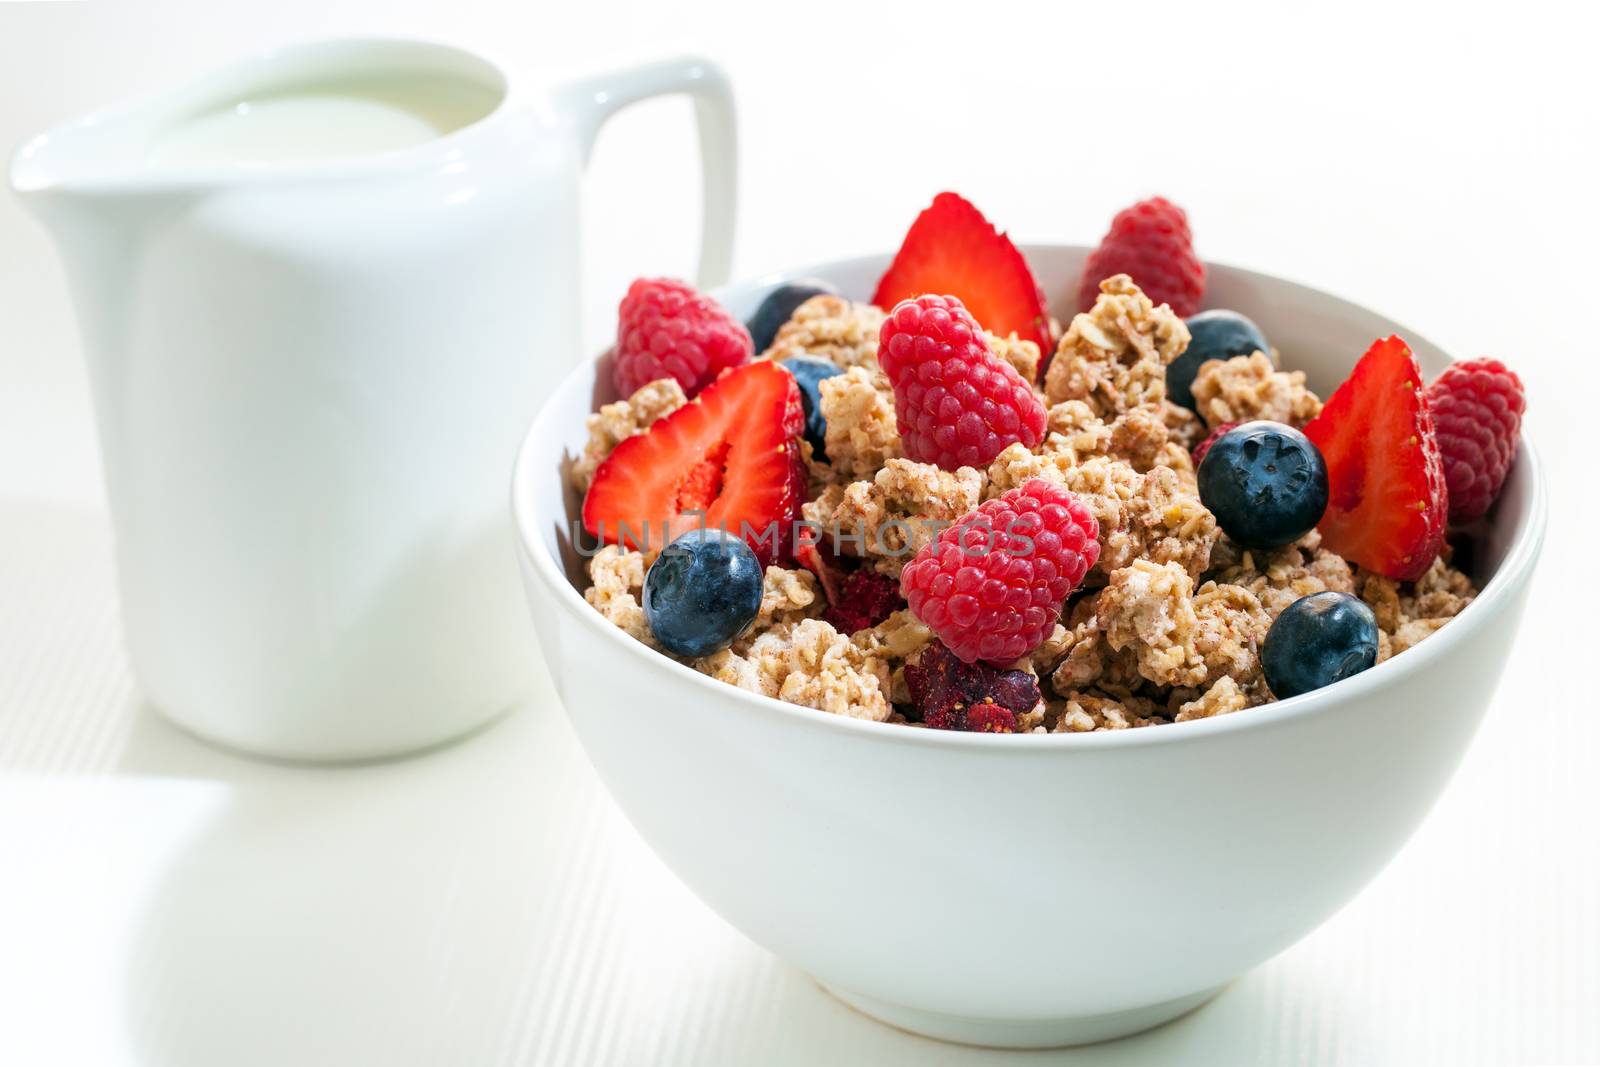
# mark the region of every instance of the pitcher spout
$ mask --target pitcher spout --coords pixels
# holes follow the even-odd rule
[[[116,463],[110,457],[124,434],[117,398],[125,388],[127,341],[139,288],[140,265],[152,238],[206,194],[206,188],[140,174],[130,142],[138,133],[106,116],[68,123],[21,146],[10,163],[9,181],[21,204],[40,222],[52,238],[67,281],[95,402],[100,437],[107,450],[107,473]]]
[[[83,312],[83,289],[98,287],[88,276],[126,277],[126,259],[149,228],[202,196],[207,188],[176,173],[156,174],[143,162],[143,148],[158,117],[141,105],[68,122],[23,144],[11,159],[8,182],[22,204],[53,236]]]

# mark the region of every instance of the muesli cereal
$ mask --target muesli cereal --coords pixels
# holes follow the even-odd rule
[[[1355,577],[1354,583],[1360,596],[1374,611],[1379,629],[1379,662],[1420,643],[1443,626],[1470,603],[1477,593],[1469,577],[1451,567],[1442,556],[1435,561],[1424,575],[1406,589],[1403,584],[1385,576],[1361,569]]]
[[[662,644],[642,603],[658,546],[606,544],[589,560],[588,602],[629,636],[730,685],[838,715],[940,729],[1052,734],[1132,729],[1238,714],[1293,691],[1265,655],[1279,618],[1302,624],[1316,597],[1341,597],[1366,624],[1377,662],[1402,653],[1444,627],[1477,596],[1471,577],[1450,565],[1441,494],[1390,506],[1377,482],[1354,504],[1329,496],[1305,525],[1272,540],[1255,521],[1287,500],[1272,482],[1245,506],[1220,496],[1213,470],[1245,462],[1241,433],[1210,430],[1248,422],[1253,449],[1272,448],[1327,479],[1366,477],[1364,449],[1385,447],[1383,468],[1396,478],[1421,477],[1438,458],[1409,351],[1394,338],[1375,344],[1329,408],[1240,315],[1222,313],[1254,340],[1216,355],[1191,333],[1175,305],[1192,312],[1194,292],[1150,292],[1123,273],[1083,284],[1085,303],[1064,330],[1027,300],[1033,279],[994,279],[994,292],[958,292],[991,317],[980,324],[949,298],[922,298],[909,313],[825,293],[802,302],[751,366],[807,355],[838,368],[796,392],[735,367],[691,397],[676,379],[654,381],[589,418],[590,437],[570,476],[581,491],[620,442],[672,421],[685,405],[701,405],[698,451],[662,455],[668,506],[726,518],[777,517],[796,522],[793,532],[748,547],[769,551],[755,571],[737,568],[755,611],[725,621],[729,634],[711,655],[683,655]],[[1389,440],[1350,420],[1393,403],[1412,407],[1400,437]],[[883,283],[942,291],[909,257]],[[799,408],[824,420],[810,443],[799,439]],[[946,467],[913,459],[974,455],[979,463]],[[732,536],[704,544],[737,557],[745,543]],[[990,229],[962,240],[1006,241]],[[604,497],[584,515],[621,506]],[[999,533],[985,523],[999,516],[1012,523]],[[1508,391],[1503,366],[1492,385]],[[1192,455],[1206,441],[1205,464]]]
[[[812,297],[797,308],[788,322],[779,329],[770,348],[761,357],[766,359],[780,360],[797,356],[808,356],[826,359],[845,369],[856,367],[876,368],[876,352],[884,311],[869,304],[852,302],[836,296],[824,294]]]
[[[900,437],[896,426],[892,392],[885,377],[874,368],[857,365],[836,376],[819,382],[820,406],[826,422],[826,449],[834,480],[843,483],[875,475],[888,461],[901,455]]]
[[[683,406],[688,401],[682,387],[675,379],[667,378],[649,382],[626,399],[604,405],[587,419],[588,440],[581,455],[573,462],[569,479],[579,492],[587,491],[596,470],[622,440],[645,431],[658,420]]]
[[[756,636],[742,655],[729,650],[695,661],[695,668],[717,679],[751,691],[819,710],[882,722],[888,718],[891,710],[886,694],[890,669],[885,661],[862,648],[821,620],[808,619],[795,623],[778,623]]]
[[[1184,322],[1165,305],[1155,305],[1126,275],[1118,274],[1100,283],[1100,296],[1090,311],[1074,316],[1050,364],[1043,387],[1046,400],[1052,405],[1067,400],[1083,400],[1100,418],[1110,418],[1143,404],[1160,405],[1166,398],[1165,369],[1186,347],[1190,336]]]
[[[944,526],[954,522],[979,503],[985,476],[971,468],[962,467],[953,472],[902,458],[889,459],[870,480],[859,480],[844,486],[830,486],[801,509],[805,519],[829,535],[840,552],[869,560],[879,571],[893,575]]]
[[[1257,352],[1222,360],[1210,360],[1200,365],[1192,386],[1198,411],[1209,427],[1255,420],[1270,420],[1301,428],[1321,411],[1322,401],[1305,386],[1305,374],[1300,371],[1285,372],[1276,369],[1266,354]]]

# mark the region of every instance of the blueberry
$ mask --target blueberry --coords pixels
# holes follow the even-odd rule
[[[1222,529],[1236,542],[1249,548],[1274,548],[1294,542],[1318,524],[1326,508],[1329,495],[1328,471],[1320,451],[1304,434],[1282,423],[1254,420],[1238,426],[1219,437],[1206,452],[1196,474],[1202,503],[1213,513]]]
[[[1201,364],[1210,359],[1225,359],[1258,351],[1269,354],[1271,349],[1263,333],[1253,321],[1234,311],[1217,309],[1199,312],[1185,321],[1192,338],[1184,352],[1165,369],[1168,397],[1175,403],[1194,409],[1195,403],[1192,392],[1192,384]]]
[[[643,590],[643,609],[655,638],[666,648],[683,656],[702,657],[727,647],[754,619],[761,604],[764,572],[753,551],[742,539],[714,528],[699,528],[685,533],[669,544],[647,572]]]
[[[1308,692],[1367,670],[1377,662],[1379,633],[1375,616],[1369,605],[1347,593],[1328,591],[1302,597],[1284,609],[1270,627],[1262,648],[1261,659],[1266,681],[1275,696],[1282,699]]]
[[[758,355],[770,347],[777,332],[799,306],[811,297],[822,294],[837,295],[837,289],[827,282],[812,277],[781,285],[769,292],[747,323],[754,345],[754,350]]]
[[[843,370],[831,361],[819,357],[797,356],[782,360],[780,364],[794,376],[799,387],[805,416],[805,438],[812,443],[814,457],[826,462],[825,443],[826,421],[821,410],[819,384],[824,379],[842,374]]]

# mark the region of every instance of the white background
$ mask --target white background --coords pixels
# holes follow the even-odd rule
[[[487,51],[534,79],[631,55],[694,48],[725,64],[741,98],[743,187],[736,273],[894,247],[914,213],[942,187],[961,191],[1022,240],[1093,242],[1119,206],[1161,192],[1187,207],[1202,255],[1309,282],[1390,314],[1460,355],[1495,354],[1520,369],[1532,399],[1528,426],[1554,481],[1550,538],[1526,625],[1488,721],[1447,795],[1406,851],[1348,910],[1196,1015],[1148,1036],[1088,1050],[1012,1057],[1019,1063],[1560,1063],[1600,1061],[1600,725],[1593,688],[1595,429],[1600,77],[1578,5],[1413,9],[1397,4],[1298,13],[1196,4],[705,4],[386,0],[0,4],[0,144],[259,46],[333,31],[428,35]],[[852,1014],[703,910],[649,854],[599,789],[548,692],[486,734],[425,759],[340,772],[261,765],[204,749],[144,710],[122,664],[87,389],[59,269],[41,231],[0,194],[0,1064],[988,1063],[1004,1058],[906,1037]],[[688,272],[698,221],[688,107],[669,101],[625,113],[602,136],[587,187],[586,324],[602,344],[619,291],[634,274]],[[1107,906],[1158,907],[1169,887],[1103,887]]]

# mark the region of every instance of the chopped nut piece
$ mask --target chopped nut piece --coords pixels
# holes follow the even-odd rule
[[[1198,411],[1212,429],[1224,424],[1262,419],[1302,427],[1319,413],[1322,407],[1322,401],[1305,386],[1305,374],[1299,371],[1289,372],[1278,371],[1266,355],[1259,352],[1226,360],[1208,360],[1200,366],[1192,387]]]
[[[824,294],[810,298],[796,309],[787,323],[780,327],[771,346],[760,358],[779,360],[802,355],[828,359],[842,368],[861,367],[876,369],[876,353],[884,312],[871,304],[854,303],[839,297]]]
[[[598,467],[622,440],[646,430],[659,419],[683,406],[688,401],[682,387],[674,378],[664,378],[647,383],[628,398],[605,405],[587,418],[588,440],[581,455],[573,463],[569,476],[572,484],[581,493],[586,492]]]
[[[1096,415],[1108,419],[1136,406],[1161,403],[1165,398],[1165,367],[1185,349],[1190,338],[1186,324],[1165,305],[1154,305],[1127,275],[1116,275],[1101,282],[1101,294],[1091,311],[1075,315],[1046,372],[1045,395],[1051,405],[1074,399],[1085,401]]]

